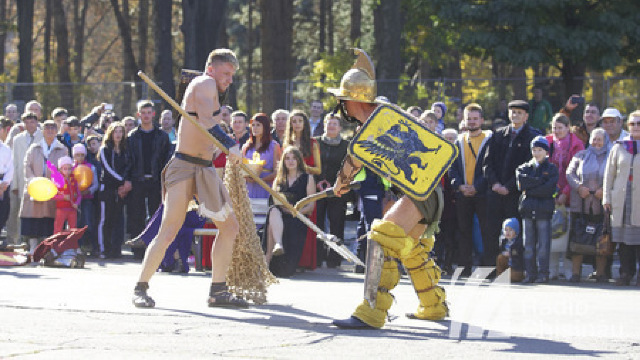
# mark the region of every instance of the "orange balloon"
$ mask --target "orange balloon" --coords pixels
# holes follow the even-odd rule
[[[73,175],[78,183],[80,191],[84,191],[91,186],[93,179],[93,173],[89,167],[85,165],[78,165],[73,171]]]

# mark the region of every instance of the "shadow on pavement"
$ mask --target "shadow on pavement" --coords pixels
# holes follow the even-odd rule
[[[46,277],[48,277],[42,274],[36,274],[22,273],[17,271],[13,271],[6,269],[0,269],[0,276],[12,276],[17,278],[26,279],[37,279]]]
[[[567,342],[517,336],[505,336],[501,338],[487,338],[488,331],[480,338],[469,339],[462,337],[452,337],[450,331],[451,321],[432,322],[428,321],[424,324],[439,325],[443,328],[436,329],[427,327],[396,325],[392,322],[386,327],[378,330],[350,330],[338,329],[329,323],[333,318],[286,305],[270,304],[244,310],[229,310],[253,314],[260,316],[255,318],[238,318],[231,316],[168,308],[156,308],[159,310],[221,320],[233,321],[261,326],[274,327],[311,331],[332,336],[346,336],[376,338],[387,338],[403,340],[427,340],[431,338],[448,339],[457,342],[470,341],[491,342],[511,344],[513,348],[496,350],[501,352],[523,354],[568,355],[578,355],[595,357],[616,353],[610,351],[588,350],[577,349]],[[327,323],[307,319],[309,317],[327,321]]]

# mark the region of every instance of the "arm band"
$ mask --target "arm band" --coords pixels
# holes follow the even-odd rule
[[[219,141],[221,145],[228,149],[236,145],[236,141],[227,134],[224,131],[220,126],[221,125],[217,124],[214,126],[207,130],[215,139]]]

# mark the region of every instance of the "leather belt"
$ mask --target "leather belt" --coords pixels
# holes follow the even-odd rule
[[[173,154],[175,158],[200,166],[210,167],[214,166],[211,160],[207,160],[200,158],[188,155],[180,152],[177,152]]]

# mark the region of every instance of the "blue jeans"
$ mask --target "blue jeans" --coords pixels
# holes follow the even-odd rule
[[[549,278],[549,262],[550,252],[551,230],[551,221],[547,219],[540,219],[522,218],[524,233],[523,231],[524,252],[524,263],[527,276],[535,280],[539,274],[543,277]]]
[[[80,241],[80,245],[86,247],[91,246],[94,252],[98,250],[97,246],[97,242],[95,234],[95,226],[93,206],[94,206],[94,199],[82,199],[80,206],[80,215],[78,223],[78,228],[81,228],[85,226],[89,226]]]
[[[379,192],[359,193],[359,201],[361,216],[357,228],[357,235],[359,239],[369,231],[370,231],[372,222],[376,219],[382,219],[382,201],[384,197],[384,191]],[[366,239],[365,239],[358,242],[357,256],[364,262],[366,261],[367,245]]]

